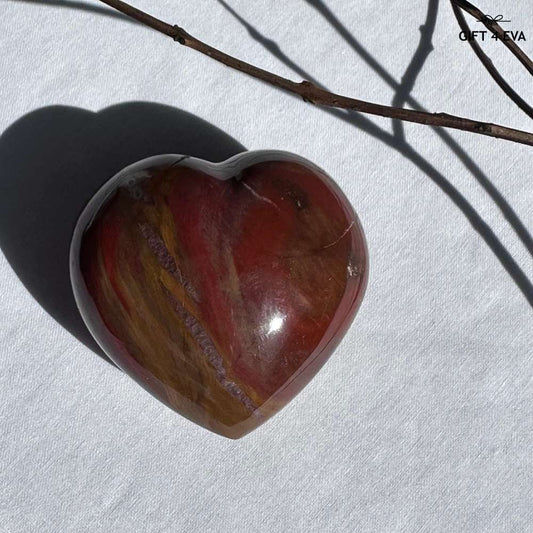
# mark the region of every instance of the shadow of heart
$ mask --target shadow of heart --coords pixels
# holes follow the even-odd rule
[[[78,217],[85,205],[102,184],[127,165],[150,156],[168,153],[180,153],[215,162],[222,161],[246,149],[239,142],[209,123],[184,111],[167,106],[144,102],[135,102],[116,105],[96,113],[78,108],[59,106],[42,108],[28,114],[9,127],[0,138],[0,245],[11,266],[27,289],[49,314],[79,340],[103,358],[110,362],[89,333],[78,312],[70,285],[69,270],[69,249],[73,230]]]

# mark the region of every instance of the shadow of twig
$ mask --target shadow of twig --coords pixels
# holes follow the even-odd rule
[[[394,149],[407,158],[431,179],[456,205],[483,239],[522,292],[529,304],[533,308],[533,285],[520,267],[489,226],[460,192],[436,168],[405,141],[403,135],[393,135],[377,126],[370,120],[358,113],[329,108],[320,108],[321,110],[355,126]],[[396,91],[396,101],[410,104],[415,109],[424,110],[422,106],[410,95],[416,80],[430,51],[432,35],[435,27],[438,5],[438,0],[429,0],[427,18],[419,45],[401,84],[364,48],[321,0],[304,0],[315,8],[332,26],[361,58],[388,84]],[[512,208],[473,160],[447,132],[440,128],[432,128],[472,174],[497,205],[531,255],[533,255],[533,239]],[[254,39],[285,65],[303,78],[323,88],[320,83],[285,54],[277,43],[262,34],[223,0],[216,1],[238,20]]]
[[[392,106],[397,107],[403,107],[409,98],[414,87],[418,76],[422,70],[425,62],[433,50],[432,38],[434,33],[437,17],[439,0],[429,0],[427,13],[425,23],[419,27],[421,34],[419,44],[407,68],[399,86],[395,91],[395,95],[392,101]],[[397,136],[405,140],[405,134],[402,121],[393,120],[393,130]]]

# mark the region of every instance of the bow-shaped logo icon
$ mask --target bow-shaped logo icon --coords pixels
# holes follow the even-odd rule
[[[504,20],[503,14],[502,16],[501,14],[494,17],[493,17],[489,15],[484,15],[482,19],[477,21],[478,22],[493,22],[497,23],[500,22],[505,23],[512,22],[509,20]]]

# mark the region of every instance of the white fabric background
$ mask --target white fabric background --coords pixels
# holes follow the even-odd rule
[[[34,2],[1,0],[0,39],[0,133],[30,112],[58,104],[94,111],[129,101],[161,103],[193,113],[228,133],[249,149],[272,148],[293,151],[318,163],[338,181],[358,212],[367,234],[371,263],[369,287],[362,308],[342,345],[311,384],[279,415],[243,440],[232,441],[213,435],[171,412],[78,340],[48,314],[19,279],[6,254],[0,256],[0,530],[8,532],[260,532],[533,531],[533,313],[523,292],[456,203],[403,153],[334,116],[230,70],[147,29],[89,11]],[[390,104],[395,93],[308,1],[228,0],[236,11],[301,67],[337,92]],[[531,120],[509,102],[458,36],[458,28],[447,1],[440,2],[431,52],[411,94],[428,109],[473,117],[531,130]],[[326,4],[373,58],[399,82],[417,47],[429,3],[329,0]],[[501,242],[529,282],[533,281],[532,250],[520,240],[498,206],[453,151],[425,126],[405,125],[407,142],[459,191]],[[244,59],[295,79],[301,79],[250,35],[218,1],[136,0],[135,4]],[[529,148],[461,132],[450,133],[512,207],[526,229],[533,231],[533,151]],[[528,41],[521,46],[533,56],[533,3],[529,0],[479,0],[484,11],[511,19],[510,29],[523,29]],[[523,97],[532,100],[531,79],[502,46],[490,41],[485,47]],[[390,120],[372,119],[381,128],[391,131]]]

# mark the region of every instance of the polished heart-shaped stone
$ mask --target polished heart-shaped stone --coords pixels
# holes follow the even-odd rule
[[[226,437],[238,438],[259,426],[288,403],[311,379],[330,356],[351,323],[364,294],[367,278],[367,252],[362,228],[347,198],[322,170],[302,158],[282,152],[247,152],[218,165],[175,154],[147,159],[125,169],[107,183],[88,204],[76,225],[71,250],[71,277],[77,304],[90,331],[112,360],[154,396],[190,420]]]

